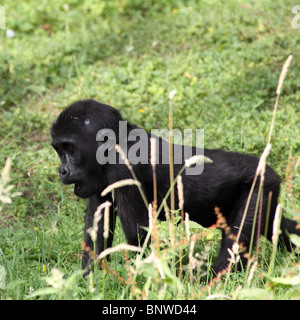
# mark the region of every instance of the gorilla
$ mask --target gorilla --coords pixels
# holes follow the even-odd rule
[[[79,197],[88,199],[85,221],[84,242],[98,254],[112,245],[115,222],[115,216],[112,205],[109,209],[109,225],[110,231],[107,239],[103,238],[104,218],[99,221],[95,248],[90,235],[87,231],[93,224],[94,214],[99,206],[108,200],[112,202],[111,193],[101,197],[102,191],[111,184],[124,179],[132,179],[131,173],[119,154],[115,152],[115,145],[127,143],[128,153],[136,154],[131,164],[133,171],[141,185],[148,202],[153,201],[153,172],[151,164],[150,143],[151,134],[131,123],[123,120],[118,110],[110,106],[91,100],[82,100],[74,103],[63,111],[51,126],[52,145],[58,154],[61,162],[58,173],[63,184],[74,184],[74,193]],[[258,194],[259,177],[256,182],[243,225],[239,231],[248,197],[259,161],[257,158],[249,155],[215,149],[198,149],[194,147],[182,146],[192,154],[202,154],[211,159],[212,163],[205,163],[201,174],[188,174],[187,169],[181,173],[184,192],[184,212],[189,213],[190,220],[195,221],[203,226],[208,227],[216,223],[215,207],[219,207],[232,233],[222,231],[221,249],[212,269],[216,275],[229,266],[230,252],[235,241],[231,234],[239,235],[239,242],[249,246]],[[147,233],[145,229],[149,223],[148,210],[138,188],[134,185],[127,185],[114,190],[114,199],[125,236],[129,244],[141,245]],[[267,229],[266,237],[271,240],[273,223],[280,187],[280,178],[270,167],[266,166],[263,188],[259,224],[260,235]],[[163,154],[158,156],[156,167],[157,195],[157,204],[160,205],[170,186],[170,175],[169,164],[162,161]],[[300,231],[295,221],[283,217],[281,223],[281,241],[289,250],[293,250],[288,235],[292,233],[300,235]],[[182,169],[184,162],[184,155],[178,151],[180,146],[174,144],[174,177]],[[82,266],[88,273],[92,262],[88,253],[83,250]],[[160,151],[168,149],[168,143],[159,137],[155,137]],[[130,133],[137,130],[142,133],[139,138],[133,139]],[[174,187],[176,209],[178,209],[178,194]],[[240,254],[241,265],[246,262],[246,258]],[[159,219],[165,219],[165,214],[160,212]],[[267,200],[271,192],[271,201]],[[135,148],[138,143],[141,148]],[[170,198],[167,202],[170,208]],[[142,158],[141,153],[146,154]]]

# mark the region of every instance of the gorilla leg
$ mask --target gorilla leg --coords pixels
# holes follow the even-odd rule
[[[268,199],[267,195],[270,189],[273,191],[270,206],[270,212],[269,223],[267,227],[267,237],[271,242],[273,231],[273,223],[279,191],[279,186],[278,189],[274,183],[271,189],[270,184],[264,187],[264,195],[263,199],[260,233],[263,234],[265,229],[266,218],[268,203]],[[251,236],[258,191],[256,187],[252,196],[250,202],[243,228],[240,234],[239,243],[243,243],[244,247],[249,251],[249,247]],[[228,221],[231,231],[234,235],[238,234],[239,229],[249,192],[248,188],[241,191],[240,195],[237,200],[233,210],[230,214]],[[214,271],[216,274],[222,271],[229,265],[230,253],[228,249],[232,250],[232,248],[234,241],[233,237],[227,236],[223,230],[223,234],[220,252],[214,267]],[[300,229],[295,221],[282,217],[280,230],[282,231],[280,238],[282,244],[290,251],[295,247],[290,241],[288,234],[295,234],[300,236]],[[241,268],[241,264],[245,266],[247,259],[243,258],[243,253],[240,257],[240,262],[237,266],[237,270]],[[254,238],[255,240],[257,236],[257,228],[258,218],[257,216]],[[233,219],[229,218],[233,216]]]
[[[221,246],[220,252],[218,257],[214,265],[213,270],[217,274],[223,270],[228,267],[231,256],[231,252],[233,252],[233,245],[239,233],[238,243],[243,245],[244,252],[239,255],[239,261],[236,266],[236,270],[241,270],[241,266],[246,264],[247,260],[244,256],[245,251],[249,250],[249,246],[251,237],[253,223],[257,199],[258,192],[258,188],[255,188],[249,203],[249,205],[244,223],[241,231],[240,232],[241,221],[242,221],[249,193],[249,188],[244,186],[240,191],[236,198],[235,205],[234,203],[233,208],[227,218],[227,223],[230,228],[230,232],[227,235],[223,230]],[[265,217],[264,213],[266,212],[267,204],[267,200],[265,196],[263,200],[262,212],[263,212],[261,224],[260,232],[263,232],[264,228]],[[256,223],[255,236],[257,233],[257,217]]]
[[[284,217],[282,217],[281,224],[281,232],[280,239],[283,244],[288,250],[288,251],[292,251],[295,246],[290,241],[288,234],[295,234],[299,236],[300,236],[300,227],[298,227],[299,223],[298,225],[297,222]]]
[[[94,250],[95,254],[98,255],[105,249],[105,243],[103,235],[104,229],[104,210],[102,210],[103,214],[98,224],[97,238],[95,242],[96,248],[94,248],[94,243],[88,231],[89,228],[93,227],[94,219],[94,215],[98,207],[103,203],[108,200],[108,201],[112,202],[111,196],[105,197],[101,197],[96,195],[89,198],[86,214],[85,221],[84,238],[85,246],[91,248],[89,249]],[[113,211],[113,207],[112,204],[109,208],[110,212],[109,217],[109,228],[110,228],[108,237],[106,247],[111,247],[113,240],[113,235],[115,223],[116,216]],[[89,257],[89,250],[83,250],[82,265],[83,269],[87,269],[87,274],[93,264],[93,260]]]
[[[124,233],[128,243],[132,245],[142,245],[145,239],[147,232],[144,227],[148,227],[149,223],[149,219],[147,210],[139,192],[136,186],[132,186],[128,187],[124,187],[120,190],[116,189],[115,192],[117,204],[118,211],[118,215],[120,219]]]

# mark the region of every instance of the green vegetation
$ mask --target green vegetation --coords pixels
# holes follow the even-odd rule
[[[159,260],[153,255],[142,262],[137,262],[133,253],[124,256],[124,250],[112,255],[106,271],[96,269],[92,278],[83,279],[80,275],[80,264],[85,202],[73,196],[73,186],[63,186],[58,178],[59,160],[50,145],[49,127],[61,110],[77,99],[92,98],[118,108],[126,119],[148,130],[168,127],[168,93],[176,88],[173,104],[173,128],[205,128],[205,147],[232,150],[260,156],[266,145],[281,67],[290,53],[293,57],[280,97],[268,162],[284,180],[281,198],[283,214],[295,219],[300,216],[300,105],[299,77],[300,73],[300,29],[293,29],[291,22],[294,16],[291,10],[295,4],[293,0],[227,1],[124,0],[98,1],[89,0],[21,1],[12,0],[4,4],[6,11],[6,30],[0,29],[0,171],[5,167],[7,157],[12,160],[9,185],[15,185],[7,194],[17,193],[10,204],[8,198],[0,198],[0,299],[89,299],[93,298],[108,299],[203,299],[207,298],[244,299],[287,299],[300,298],[299,259],[293,254],[277,250],[272,274],[268,275],[272,245],[261,238],[257,265],[247,272],[230,273],[225,281],[209,283],[208,267],[217,254],[220,233],[215,229],[204,229],[191,222],[190,231],[195,243],[194,255],[198,252],[199,269],[192,273],[189,256],[191,242],[183,243],[184,271],[180,280],[175,271],[177,257],[171,244]],[[170,238],[168,221],[158,225],[160,241]],[[119,221],[113,245],[125,242]],[[175,229],[174,241],[179,241],[180,231],[180,227]],[[5,36],[8,29],[15,31],[13,37]],[[0,182],[0,197],[4,181],[4,177]]]

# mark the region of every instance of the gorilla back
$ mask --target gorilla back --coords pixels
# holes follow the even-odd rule
[[[151,134],[124,120],[116,109],[92,100],[83,100],[74,103],[62,112],[51,127],[52,143],[60,158],[61,164],[59,171],[60,178],[64,184],[74,184],[74,192],[77,196],[88,199],[85,221],[85,243],[99,254],[108,246],[112,245],[115,220],[115,216],[111,205],[110,210],[110,230],[107,242],[103,237],[103,219],[99,221],[96,248],[87,230],[93,226],[93,219],[96,209],[107,200],[112,201],[111,195],[101,196],[102,191],[111,184],[120,180],[133,178],[131,173],[119,154],[115,154],[115,144],[126,145],[127,149],[126,155],[136,154],[136,159],[141,159],[141,152],[147,153],[142,161],[133,161],[132,168],[146,195],[147,201],[153,201],[153,178],[152,167],[150,163],[151,153],[149,141]],[[219,207],[224,216],[231,231],[230,235],[223,230],[220,252],[214,266],[214,273],[219,273],[228,266],[230,257],[228,249],[232,249],[234,241],[233,235],[239,234],[239,241],[243,243],[246,249],[249,245],[258,194],[258,181],[254,188],[242,229],[239,230],[247,201],[258,163],[258,159],[252,156],[233,152],[226,152],[221,150],[201,149],[184,146],[193,154],[202,154],[211,159],[213,163],[205,163],[203,173],[194,175],[188,174],[185,169],[182,174],[182,179],[184,191],[184,211],[189,213],[190,219],[208,227],[216,222],[215,207]],[[136,186],[126,186],[115,189],[115,200],[119,217],[126,237],[129,244],[137,245],[142,242],[146,234],[144,227],[148,227],[148,210]],[[267,230],[267,238],[271,240],[273,220],[280,188],[280,177],[267,165],[264,180],[261,205],[260,232]],[[156,171],[158,191],[158,207],[169,189],[169,165],[162,161],[164,155],[160,153],[156,167]],[[300,235],[300,230],[296,228],[296,222],[282,217],[282,242],[291,250],[288,233],[294,233]],[[174,171],[175,177],[184,165],[184,153],[178,153],[179,145],[174,145]],[[161,138],[155,137],[160,151],[168,149],[168,143]],[[88,254],[84,250],[82,265],[88,270],[91,262]],[[271,196],[269,222],[265,229],[269,193]],[[102,153],[102,159],[110,161],[97,161],[99,149]],[[137,131],[141,133],[138,138],[132,139],[137,136],[130,133]],[[175,203],[178,203],[177,189],[175,191]],[[241,255],[241,262],[245,264],[245,258]],[[164,220],[164,215],[160,214],[159,218]],[[120,128],[126,129],[120,133]]]

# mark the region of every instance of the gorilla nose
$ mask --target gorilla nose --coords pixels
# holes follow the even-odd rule
[[[66,166],[62,166],[64,165],[60,166],[59,170],[59,174],[62,181],[65,182],[66,178],[70,175],[70,171],[68,167]]]

